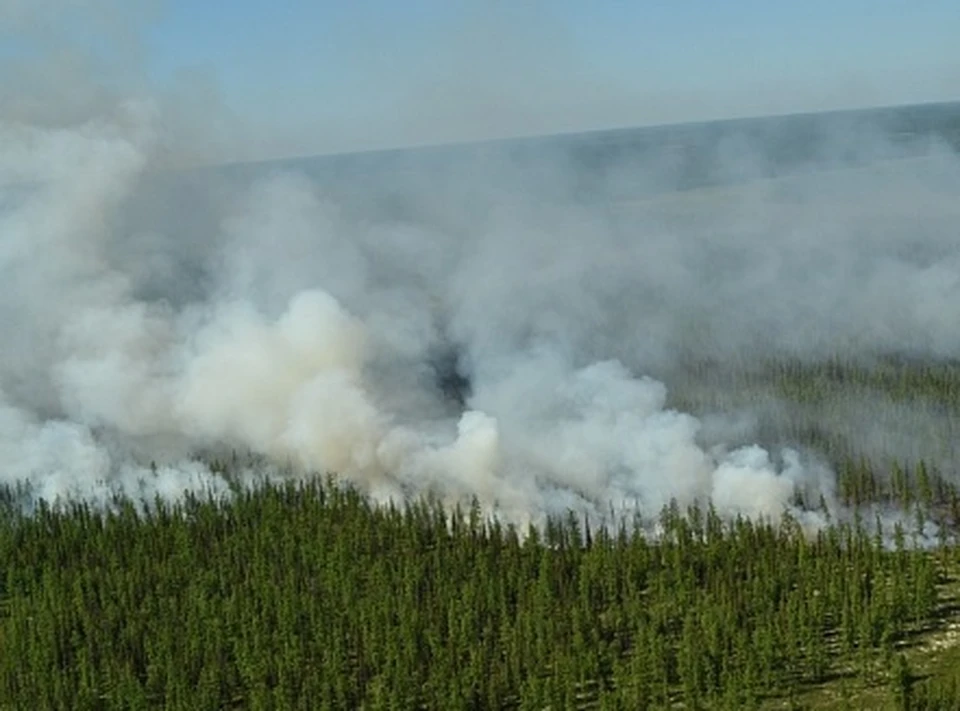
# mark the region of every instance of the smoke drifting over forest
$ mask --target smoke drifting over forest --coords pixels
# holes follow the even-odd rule
[[[880,131],[843,123],[815,137],[800,169],[781,174],[763,136],[702,136],[694,152],[709,164],[713,185],[686,190],[675,144],[596,169],[563,144],[521,155],[510,145],[479,146],[433,164],[427,152],[346,176],[297,163],[177,172],[155,170],[171,156],[173,138],[204,133],[163,102],[96,95],[58,118],[23,101],[0,119],[0,328],[0,483],[28,485],[29,498],[106,500],[114,493],[148,499],[230,488],[199,456],[248,451],[267,460],[276,477],[334,472],[379,498],[431,492],[451,502],[477,497],[489,509],[520,523],[569,508],[602,513],[625,505],[653,513],[674,497],[681,505],[709,498],[721,513],[780,516],[798,487],[832,501],[832,476],[820,457],[785,436],[759,440],[758,411],[712,412],[702,420],[667,406],[671,380],[692,360],[734,365],[772,357],[873,359],[888,354],[951,359],[960,353],[960,165],[951,149],[928,136],[894,144]],[[843,421],[869,430],[870,412],[861,407]]]

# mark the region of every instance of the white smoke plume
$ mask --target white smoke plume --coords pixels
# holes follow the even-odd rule
[[[584,178],[568,155],[524,161],[495,146],[427,174],[405,166],[360,177],[361,195],[348,194],[304,170],[264,170],[250,179],[220,172],[156,173],[157,156],[169,156],[168,111],[162,102],[97,96],[70,110],[75,121],[52,120],[21,105],[0,117],[0,322],[0,484],[27,485],[33,499],[175,498],[186,490],[224,494],[230,483],[197,458],[204,452],[248,451],[297,476],[333,472],[378,497],[432,493],[452,502],[476,496],[485,507],[519,523],[571,508],[602,516],[614,506],[655,514],[667,502],[711,501],[722,514],[779,517],[799,489],[833,500],[830,474],[809,455],[723,440],[730,420],[702,422],[668,407],[666,384],[650,377],[692,352],[730,361],[751,352],[817,357],[840,352],[869,354],[901,348],[930,356],[955,357],[960,347],[956,227],[960,222],[960,170],[949,151],[933,147],[916,160],[894,160],[880,139],[857,137],[856,151],[892,159],[860,168],[650,197],[650,186],[671,188],[667,153],[607,176],[598,199],[576,201]],[[762,177],[766,156],[756,146],[735,142],[712,147],[727,177]],[[453,398],[440,380],[455,378]],[[814,526],[815,514],[794,511]]]
[[[365,237],[330,210],[303,180],[282,177],[254,187],[235,214],[225,219],[220,242],[226,250],[210,266],[223,268],[208,299],[175,308],[167,299],[140,300],[133,277],[113,264],[120,210],[150,158],[153,116],[140,105],[126,105],[114,117],[63,130],[4,125],[4,172],[31,187],[7,199],[2,216],[4,305],[2,316],[8,338],[2,359],[3,413],[0,443],[4,484],[28,482],[37,496],[49,498],[168,495],[193,486],[223,491],[227,484],[186,457],[196,449],[221,446],[249,450],[304,472],[334,472],[375,492],[435,492],[455,500],[473,496],[515,518],[634,499],[654,511],[674,497],[687,502],[712,496],[726,510],[774,515],[788,503],[795,482],[791,473],[777,471],[764,451],[744,450],[716,456],[696,445],[697,421],[664,408],[664,385],[632,374],[616,360],[579,364],[562,324],[589,295],[568,294],[569,309],[552,328],[550,309],[531,319],[529,296],[515,293],[567,264],[532,271],[534,255],[497,254],[498,234],[465,250],[460,260],[431,258],[429,236],[377,229]],[[474,388],[465,412],[451,414],[421,373],[429,349],[439,344],[430,290],[451,302],[451,326],[477,345],[467,347]],[[395,257],[393,281],[378,282],[374,272],[390,267],[363,253],[385,239],[384,257]],[[546,329],[539,344],[525,346],[498,322],[515,329],[540,323]],[[510,296],[524,313],[510,314]],[[161,467],[149,470],[147,456]]]

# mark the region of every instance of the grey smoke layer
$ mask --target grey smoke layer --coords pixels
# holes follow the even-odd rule
[[[654,514],[666,502],[712,501],[720,513],[777,516],[789,508],[796,487],[832,500],[831,473],[784,440],[773,452],[744,442],[745,430],[719,412],[707,424],[665,406],[668,387],[647,374],[671,375],[680,360],[701,357],[729,364],[761,357],[874,357],[890,352],[949,359],[960,353],[960,166],[952,151],[933,140],[914,143],[907,154],[877,132],[822,136],[805,172],[770,179],[764,142],[740,137],[699,146],[729,183],[676,193],[669,150],[608,168],[583,200],[583,167],[564,149],[527,159],[493,145],[433,170],[399,170],[351,179],[348,192],[295,167],[241,175],[215,171],[149,173],[164,123],[155,106],[134,101],[65,127],[10,119],[0,122],[0,326],[0,483],[28,482],[38,498],[107,500],[112,493],[174,499],[185,490],[225,492],[229,484],[195,458],[200,451],[250,451],[297,475],[333,472],[380,498],[431,492],[453,502],[475,496],[489,509],[519,523],[569,508],[600,513],[626,505]],[[457,371],[464,387],[454,396],[437,380],[438,361]],[[835,158],[840,146],[857,154],[845,164]]]

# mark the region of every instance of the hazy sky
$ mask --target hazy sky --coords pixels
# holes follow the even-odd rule
[[[116,26],[137,24],[138,57],[151,77],[164,81],[185,73],[217,88],[218,98],[241,119],[255,123],[274,150],[290,153],[386,146],[750,115],[904,103],[960,98],[960,3],[956,0],[587,0],[235,0],[229,3],[198,0],[151,0],[147,12],[131,13],[132,4],[107,0],[0,0],[0,22],[41,4],[53,9],[45,23],[69,22],[57,8],[96,8]],[[0,27],[0,59],[17,38]]]

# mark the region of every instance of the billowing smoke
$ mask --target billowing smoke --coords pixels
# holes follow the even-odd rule
[[[451,502],[477,497],[484,506],[520,523],[571,508],[602,516],[619,507],[655,513],[668,502],[711,501],[721,513],[779,517],[800,490],[832,501],[832,478],[816,456],[784,438],[771,449],[749,442],[758,427],[719,410],[702,421],[668,406],[670,378],[681,361],[700,356],[726,364],[756,357],[878,356],[889,351],[952,358],[960,351],[960,241],[960,168],[949,150],[929,145],[908,160],[859,135],[857,146],[859,167],[763,179],[763,146],[721,142],[709,150],[729,176],[755,180],[679,192],[663,174],[667,154],[608,173],[584,195],[583,176],[568,154],[522,159],[497,146],[482,149],[431,173],[394,167],[351,182],[356,194],[295,166],[252,171],[152,172],[163,126],[163,109],[148,102],[120,102],[69,126],[6,119],[0,123],[0,327],[0,483],[26,486],[33,499],[175,498],[185,490],[226,493],[231,483],[203,463],[202,454],[253,453],[274,476],[338,475],[380,498],[431,493]]]

